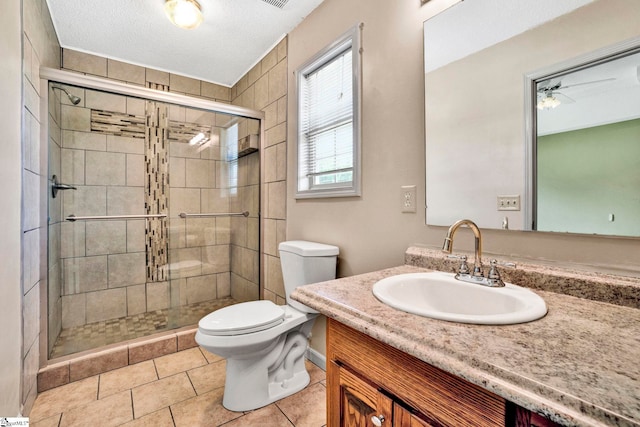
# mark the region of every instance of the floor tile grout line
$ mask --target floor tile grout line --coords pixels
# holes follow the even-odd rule
[[[172,410],[171,405],[168,407],[172,422],[174,427],[176,426],[176,423],[174,415]]]
[[[151,359],[151,360],[153,364],[156,375],[156,380],[160,380],[161,379],[160,376],[157,366],[156,361],[157,358],[156,358]]]
[[[197,347],[200,352],[200,353],[204,358],[207,364],[211,364],[204,353],[203,352],[202,348],[198,345],[197,346]]]
[[[135,416],[135,411],[133,401],[133,390],[131,389],[129,389],[130,400],[131,404],[132,421],[136,419]]]
[[[97,376],[98,378],[97,391],[96,400],[100,400],[100,386],[102,378],[102,374],[98,374]]]
[[[189,374],[188,370],[184,370],[186,371],[182,371],[186,374],[187,378],[189,381],[195,394],[195,396],[199,396],[198,392],[197,391]],[[205,366],[207,365],[203,365],[201,366]]]
[[[295,427],[295,424],[289,417],[282,409],[278,404],[278,401],[275,402],[275,406],[283,415],[290,423],[291,425]]]
[[[105,398],[117,393],[122,392],[130,389],[133,393],[133,390],[142,386],[147,385],[159,380],[158,375],[155,369],[155,364],[154,366],[155,378],[148,381],[133,385],[134,386],[127,388],[119,389],[106,396],[102,397]],[[126,369],[130,367],[142,364],[150,361],[153,365],[153,360],[147,360],[145,361],[139,362],[133,365],[130,365],[100,374],[101,378],[100,377],[100,382],[102,382],[102,375],[108,374],[112,372],[117,371],[121,369]]]
[[[156,379],[142,384],[139,384],[134,387],[129,389],[131,393],[131,400],[133,406],[133,390],[145,386],[147,386],[156,382],[185,373],[186,375],[186,371],[181,371],[165,377],[159,379],[159,375],[155,366],[155,359],[151,359],[152,362],[154,362],[154,369],[156,372]],[[143,415],[141,418],[150,414],[158,411],[164,408],[169,408],[170,406],[170,405],[160,408],[148,414]],[[138,418],[135,417],[135,409],[134,412],[134,420]],[[187,398],[181,401],[187,400],[191,398]],[[179,402],[175,402],[172,404],[179,403]],[[144,363],[143,361],[138,363]],[[188,374],[187,377],[189,379]],[[196,395],[197,397],[197,392]]]

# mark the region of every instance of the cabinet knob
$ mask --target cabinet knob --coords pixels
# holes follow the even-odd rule
[[[383,424],[385,420],[385,419],[384,415],[380,414],[380,415],[370,417],[373,424],[377,427],[381,427]]]

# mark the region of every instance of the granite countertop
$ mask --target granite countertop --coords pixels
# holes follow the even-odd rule
[[[502,326],[472,325],[431,319],[396,310],[378,301],[372,293],[372,284],[385,277],[406,273],[430,271],[423,267],[406,265],[370,273],[299,287],[293,294],[293,298],[342,323],[446,371],[463,378],[526,408],[543,415],[563,425],[595,426],[601,425],[640,426],[640,309],[536,289],[534,291],[543,297],[548,307],[548,313],[544,318],[530,323]]]

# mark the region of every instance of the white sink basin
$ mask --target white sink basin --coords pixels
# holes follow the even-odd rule
[[[482,285],[464,282],[455,279],[453,274],[440,272],[428,272],[397,275],[383,279],[374,284],[373,293],[382,302],[394,308],[418,315],[442,320],[465,323],[498,325],[522,323],[539,319],[547,313],[547,306],[541,297],[527,289],[508,283],[503,287],[492,288]]]

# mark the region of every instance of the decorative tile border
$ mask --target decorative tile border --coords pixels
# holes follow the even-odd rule
[[[193,137],[202,132],[208,140],[211,136],[213,126],[201,125],[194,123],[181,122],[173,121],[169,121],[169,125],[168,140],[174,142],[189,143]]]
[[[150,215],[168,213],[169,174],[168,167],[168,135],[169,131],[168,106],[163,103],[146,100],[145,155],[145,213]],[[168,272],[164,266],[168,264],[168,218],[159,218],[145,221],[146,270],[147,282],[160,282],[168,280]]]
[[[147,121],[145,116],[140,116],[123,113],[98,110],[92,109],[90,115],[91,132],[142,139],[146,137]],[[212,126],[195,123],[184,122],[168,120],[168,133],[166,137],[169,141],[184,143],[189,143],[192,138],[200,133],[207,135],[211,135],[212,131]],[[167,106],[166,104],[153,102],[155,104]]]
[[[97,110],[92,109],[90,114],[91,120],[91,132],[101,133],[119,136],[138,138],[144,138],[145,134],[145,117],[128,114]]]

